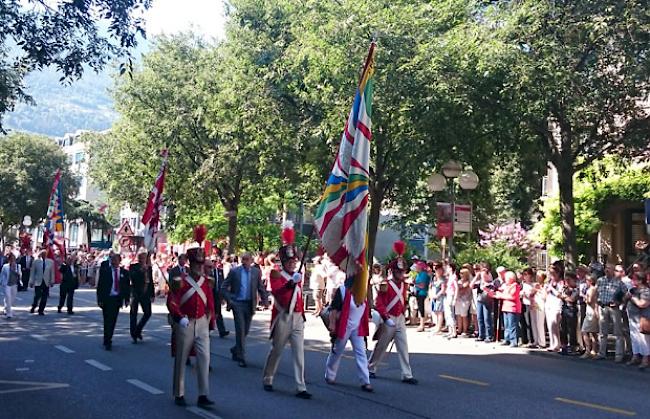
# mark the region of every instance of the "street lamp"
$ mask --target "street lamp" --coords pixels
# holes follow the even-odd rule
[[[453,252],[453,240],[454,234],[455,212],[456,178],[458,178],[458,183],[461,189],[470,191],[476,189],[479,183],[479,179],[475,172],[470,168],[463,170],[462,166],[459,162],[452,160],[448,160],[442,167],[442,174],[434,173],[428,178],[427,185],[430,192],[434,193],[444,191],[447,186],[447,179],[451,180],[450,184],[451,198],[451,212],[452,216],[451,227],[451,234],[449,240],[449,254],[451,259]]]

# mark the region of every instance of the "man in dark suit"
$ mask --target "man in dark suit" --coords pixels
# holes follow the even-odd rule
[[[236,341],[235,346],[231,348],[232,359],[238,362],[240,367],[246,367],[245,354],[245,339],[249,331],[252,318],[257,307],[258,295],[265,307],[269,307],[268,295],[261,278],[261,271],[257,268],[252,266],[252,255],[249,253],[244,253],[241,258],[241,265],[231,270],[223,283],[221,288],[223,295],[232,309],[235,323]]]
[[[185,253],[178,255],[178,260],[177,264],[169,270],[168,275],[168,284],[171,284],[173,278],[180,278],[184,274],[190,273],[187,266],[187,257]]]
[[[32,253],[32,248],[27,248],[24,253],[20,258],[18,262],[21,268],[22,278],[22,285],[19,284],[18,291],[26,291],[28,288],[28,286],[30,275],[31,266],[34,260]]]
[[[104,337],[103,344],[106,350],[110,351],[112,347],[112,339],[120,308],[129,304],[130,290],[130,283],[128,271],[120,267],[121,257],[119,254],[113,254],[110,259],[110,264],[103,264],[100,268],[99,278],[97,286],[97,297],[98,305],[102,310],[104,321]]]
[[[143,339],[142,334],[142,330],[151,316],[152,311],[151,307],[154,297],[154,287],[152,273],[152,268],[149,262],[149,256],[147,252],[143,252],[138,255],[137,263],[131,265],[129,271],[132,292],[130,314],[130,333],[134,343]],[[139,306],[142,306],[143,316],[139,323],[137,318]]]
[[[216,322],[218,331],[221,338],[228,336],[230,332],[226,328],[221,311],[224,298],[221,288],[225,279],[220,257],[216,255],[211,257],[213,265],[211,275],[215,281],[214,293],[215,309]]]
[[[74,291],[79,287],[78,272],[78,265],[76,265],[76,260],[74,256],[68,255],[65,262],[61,265],[59,269],[62,275],[62,281],[60,285],[60,297],[58,307],[58,313],[60,313],[65,303],[67,305],[67,314],[74,314],[73,309]]]

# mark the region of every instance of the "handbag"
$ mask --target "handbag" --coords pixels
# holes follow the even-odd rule
[[[641,315],[640,320],[639,329],[642,334],[650,334],[650,319],[642,316]]]

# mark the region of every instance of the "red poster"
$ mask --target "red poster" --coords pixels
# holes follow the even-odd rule
[[[453,225],[452,208],[450,203],[442,203],[438,202],[436,210],[437,230],[437,238],[441,238],[445,237],[448,238],[452,236],[453,230]]]

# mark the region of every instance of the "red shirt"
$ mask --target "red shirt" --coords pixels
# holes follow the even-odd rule
[[[192,285],[185,279],[190,276],[185,274],[181,278],[180,288],[170,291],[167,302],[167,306],[171,315],[177,320],[185,316],[191,319],[196,319],[207,315],[214,320],[214,298],[208,277],[204,276],[195,281],[199,283],[203,278],[203,282],[200,287],[206,298],[205,304],[198,292],[194,292],[182,305],[181,302],[184,295],[192,290]]]
[[[289,309],[290,304],[294,291],[294,287],[289,287],[287,286],[293,274],[290,274],[284,271],[276,270],[275,269],[270,272],[270,280],[271,292],[274,298],[274,303],[272,313],[272,325],[279,312],[278,305],[286,313]],[[302,292],[302,281],[295,285],[298,289],[296,299],[295,307],[293,312],[300,313],[304,312],[304,306]]]
[[[402,280],[399,284],[391,280],[389,280],[385,291],[378,290],[375,300],[375,308],[384,320],[388,319],[390,315],[397,317],[405,313],[406,307],[405,307],[407,288]],[[388,308],[396,298],[396,302],[388,311]],[[400,299],[398,294],[401,289],[402,298]],[[395,288],[397,288],[397,292],[396,292]]]

